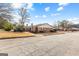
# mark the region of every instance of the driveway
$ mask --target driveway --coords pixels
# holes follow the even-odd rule
[[[79,55],[79,32],[71,32],[73,33],[69,33],[57,35],[43,36],[32,37],[26,38],[22,38],[10,39],[0,40],[0,53],[7,53],[9,57],[10,56],[64,56],[68,55],[66,56],[77,55],[75,56]]]

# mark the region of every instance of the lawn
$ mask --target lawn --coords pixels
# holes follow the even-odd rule
[[[33,34],[29,32],[0,32],[0,38],[11,38],[24,37],[28,37],[33,36]]]

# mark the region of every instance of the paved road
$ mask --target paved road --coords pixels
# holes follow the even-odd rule
[[[69,33],[58,35],[44,36],[40,36],[34,37],[24,38],[10,39],[0,40],[0,53],[8,53],[9,56],[66,56],[77,55],[75,56],[79,55],[79,32],[72,32],[74,33]]]

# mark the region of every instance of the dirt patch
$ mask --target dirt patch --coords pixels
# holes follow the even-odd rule
[[[0,32],[0,39],[13,38],[18,38],[25,37],[29,37],[33,36],[33,34],[29,32]]]

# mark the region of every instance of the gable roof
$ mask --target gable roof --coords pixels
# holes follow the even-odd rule
[[[49,28],[53,28],[53,26],[47,23],[42,23],[44,24],[39,24],[35,26],[42,27]]]

